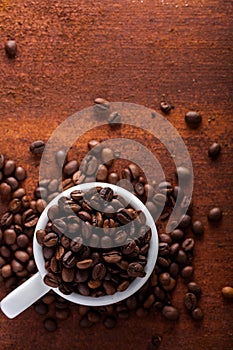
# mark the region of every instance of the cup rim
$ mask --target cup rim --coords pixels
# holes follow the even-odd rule
[[[143,211],[146,217],[146,222],[151,228],[152,235],[147,257],[147,263],[145,267],[146,275],[145,277],[136,277],[125,291],[117,292],[112,295],[106,295],[98,297],[86,296],[73,292],[68,295],[63,294],[58,288],[50,288],[57,294],[67,300],[80,305],[91,306],[103,306],[113,304],[121,301],[129,297],[135,293],[146,283],[154,268],[157,259],[158,251],[158,232],[154,220],[149,211],[141,201],[141,200],[124,188],[112,184],[101,182],[91,182],[89,183],[85,183],[74,186],[62,192],[53,199],[46,207],[39,218],[34,232],[33,243],[33,252],[36,265],[43,280],[44,277],[47,272],[44,266],[44,258],[42,252],[42,248],[37,241],[36,236],[36,232],[40,229],[44,229],[49,219],[47,215],[48,209],[52,206],[56,204],[61,197],[65,196],[69,197],[71,192],[75,190],[87,190],[97,186],[106,187],[110,187],[117,194],[123,197],[129,201],[135,209],[139,209]]]

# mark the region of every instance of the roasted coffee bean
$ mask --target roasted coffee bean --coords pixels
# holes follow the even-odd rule
[[[161,207],[165,204],[166,200],[166,195],[165,195],[161,193],[157,193],[152,199],[154,204],[159,207]]]
[[[114,236],[114,241],[117,246],[121,246],[126,240],[127,236],[127,232],[123,230],[119,230],[121,231],[117,231]]]
[[[47,314],[48,312],[48,307],[44,302],[40,301],[38,302],[34,305],[34,309],[38,314],[43,315]]]
[[[221,151],[221,146],[217,143],[215,142],[209,147],[208,152],[208,156],[212,159],[214,160],[215,159],[218,157]]]
[[[89,277],[89,273],[88,269],[84,270],[77,270],[76,273],[75,277],[75,281],[79,283],[85,282],[87,281]]]
[[[8,265],[4,265],[1,269],[1,274],[3,278],[8,278],[12,276],[12,268],[10,264],[6,264]]]
[[[129,281],[123,281],[119,286],[118,284],[117,291],[121,292],[126,290],[129,286],[130,282],[129,284]]]
[[[83,239],[80,237],[75,237],[70,243],[70,248],[72,252],[76,253],[80,251],[83,247]]]
[[[29,209],[25,211],[22,215],[22,222],[25,227],[34,227],[37,223],[38,219],[37,214],[36,216],[32,209]]]
[[[12,58],[11,59],[16,57],[17,51],[17,45],[15,40],[8,40],[5,44],[5,48],[6,56],[7,54],[8,58]]]
[[[110,102],[107,100],[103,98],[99,97],[97,98],[95,98],[94,102],[96,106],[97,104],[99,108],[108,109],[110,108]]]
[[[186,279],[191,277],[193,274],[193,267],[191,266],[188,266],[184,267],[181,271],[181,276]]]
[[[102,188],[99,193],[100,197],[104,199],[106,201],[110,202],[112,200],[113,196],[113,190],[109,187],[104,187],[106,188]]]
[[[56,162],[59,167],[62,168],[64,164],[67,159],[67,155],[65,151],[66,150],[60,149],[62,150],[58,150],[55,156]]]
[[[163,113],[168,114],[169,114],[169,113],[173,108],[174,110],[174,106],[169,103],[165,101],[162,101],[160,104],[160,108]]]
[[[197,236],[199,236],[203,235],[204,231],[204,227],[202,223],[201,222],[197,220],[198,221],[194,221],[192,225],[192,229],[193,233]]]
[[[204,315],[202,310],[198,307],[194,309],[191,314],[193,319],[199,321],[201,321],[203,319]]]
[[[57,323],[55,319],[51,318],[46,318],[44,321],[44,326],[47,331],[52,332],[56,331],[57,327]]]
[[[29,254],[24,251],[21,250],[17,250],[14,254],[15,258],[19,260],[20,262],[24,263],[28,261],[30,257]]]
[[[132,222],[133,217],[132,213],[127,209],[121,209],[121,210],[117,212],[117,218],[121,224],[125,225],[129,223],[131,220]]]
[[[167,257],[169,254],[170,249],[168,243],[162,242],[160,243],[159,244],[159,250],[158,254],[161,256]]]
[[[112,240],[109,236],[105,235],[106,236],[101,237],[101,247],[106,249],[107,248],[111,248],[113,244],[112,241]]]
[[[116,292],[116,288],[113,282],[109,281],[104,281],[103,283],[103,287],[105,291],[106,294],[108,295],[112,295]]]
[[[130,254],[135,250],[136,246],[136,242],[134,240],[130,240],[128,243],[123,246],[122,251],[123,254],[128,255]]]
[[[106,180],[108,176],[108,170],[106,166],[102,164],[100,166],[99,164],[98,170],[96,174],[96,181],[106,181]]]
[[[109,172],[108,179],[108,183],[116,185],[118,183],[119,179],[119,177],[117,173],[115,172],[111,172],[110,174]]]
[[[11,256],[11,251],[7,246],[3,245],[0,247],[0,256],[2,256],[4,258],[10,258]]]
[[[194,111],[190,111],[185,114],[185,120],[188,126],[192,128],[196,128],[200,125],[202,121],[202,117],[201,116],[198,112]]]
[[[86,222],[87,221],[91,222],[92,218],[90,214],[88,212],[84,211],[79,211],[78,213],[78,217],[82,220]]]
[[[217,222],[221,220],[222,216],[222,212],[220,208],[219,207],[215,207],[211,209],[208,214],[208,220],[213,222]]]
[[[58,187],[58,180],[56,179],[54,179],[50,181],[48,185],[48,190],[49,192],[53,192],[57,191]]]
[[[189,169],[183,166],[179,166],[178,168],[177,166],[177,175],[182,182],[182,180],[185,181],[192,179],[190,178],[191,174]]]
[[[103,258],[105,262],[112,264],[117,263],[121,261],[122,257],[121,253],[117,251],[112,251],[104,253],[103,254]]]
[[[144,302],[143,305],[144,308],[147,309],[151,308],[155,301],[155,298],[153,294],[150,294]]]
[[[108,118],[108,122],[110,125],[110,126],[114,127],[115,125],[120,123],[121,121],[121,115],[117,112],[115,111],[111,113],[110,114]]]
[[[2,228],[7,227],[11,225],[13,220],[13,214],[9,212],[6,212],[6,213],[2,215],[0,221],[0,225]]]
[[[171,245],[169,251],[171,256],[173,256],[178,252],[179,248],[179,243],[175,243]]]
[[[4,175],[7,177],[11,176],[14,172],[16,167],[16,163],[12,160],[7,160],[5,163],[3,171]]]
[[[3,234],[3,237],[5,244],[10,245],[14,244],[16,241],[16,236],[17,238],[15,230],[11,229],[6,229]]]
[[[55,233],[60,234],[64,234],[66,232],[67,226],[65,222],[61,219],[54,219],[52,225],[52,229]]]
[[[101,263],[99,263],[95,265],[92,271],[92,276],[93,280],[103,280],[105,276],[107,271],[105,266]]]
[[[93,260],[91,259],[84,259],[86,260],[78,261],[76,264],[77,268],[82,269],[87,269],[91,267],[93,263]]]
[[[8,186],[8,184],[4,182],[0,184],[0,196],[4,198],[10,197],[9,196],[11,192],[11,188],[9,184]]]
[[[80,320],[79,322],[79,326],[82,328],[89,328],[95,324],[89,320],[87,316],[83,316]]]
[[[96,140],[90,140],[88,143],[88,149],[91,150],[92,150],[92,152],[96,153],[95,151],[98,149],[99,152],[100,149],[98,148],[101,148],[100,146],[100,142]]]
[[[63,170],[65,175],[68,176],[70,176],[74,174],[78,169],[78,162],[75,160],[71,160],[73,161],[70,161],[65,165]]]
[[[92,247],[99,247],[100,241],[100,237],[96,234],[92,234],[91,239],[90,237],[89,245]]]
[[[63,261],[63,265],[68,268],[72,268],[76,265],[77,259],[77,255],[76,257],[72,251],[70,251],[66,252],[63,256],[62,261]]]
[[[161,343],[162,339],[161,337],[157,335],[153,335],[148,347],[148,350],[154,350],[158,349]]]
[[[15,178],[19,181],[24,181],[26,178],[26,172],[24,168],[20,166],[17,166],[15,170]]]
[[[197,296],[199,296],[201,293],[201,287],[197,284],[194,282],[190,282],[188,285],[188,290],[192,293],[193,293]]]
[[[64,309],[56,309],[55,314],[56,318],[60,320],[65,320],[69,318],[70,314],[70,309],[68,308]]]
[[[185,214],[186,215],[183,215],[179,224],[179,227],[183,229],[184,228],[186,228],[190,226],[191,222],[191,217],[189,215]]]
[[[24,265],[18,261],[14,259],[11,261],[11,265],[13,272],[14,272],[16,273],[24,270]]]
[[[39,214],[41,214],[45,208],[47,204],[45,200],[41,199],[38,199],[36,202],[36,209]]]
[[[62,270],[62,280],[67,283],[72,282],[74,279],[75,274],[75,270],[71,268],[67,268],[63,267]]]
[[[166,272],[165,272],[161,274],[160,273],[159,280],[162,286],[166,286],[169,285],[170,281],[170,274]]]
[[[169,320],[174,321],[178,320],[179,316],[179,312],[175,307],[171,306],[164,306],[162,312],[166,319],[167,318]]]
[[[130,263],[128,266],[127,272],[129,276],[134,277],[144,277],[146,274],[145,270],[144,272],[144,267],[139,263]]]
[[[83,283],[79,283],[77,288],[79,293],[82,295],[86,296],[90,295],[90,290],[87,285]]]
[[[49,248],[51,247],[43,247],[43,255],[46,260],[47,260],[51,259],[54,253],[54,251],[53,247]]]
[[[191,311],[195,309],[197,305],[197,299],[195,295],[196,294],[190,293],[186,293],[184,300],[184,304],[187,310]]]
[[[28,196],[27,197],[26,195],[21,198],[22,205],[24,209],[28,209],[30,206],[30,202]]]
[[[24,188],[19,188],[12,194],[12,198],[19,198],[19,199],[23,197],[24,195],[25,197],[26,192]]]
[[[233,299],[233,288],[229,286],[225,286],[227,287],[223,287],[222,290],[222,294],[225,299]]]
[[[115,327],[117,322],[115,317],[111,315],[110,315],[106,317],[103,322],[104,325],[107,329],[111,329]]]
[[[0,154],[0,169],[2,169],[4,165],[5,161],[5,158],[3,154]]]
[[[137,309],[136,312],[137,317],[141,318],[145,318],[148,314],[148,310],[145,309],[141,307]]]
[[[45,284],[53,288],[57,288],[60,284],[60,282],[58,276],[55,275],[51,273],[47,273],[44,277],[44,279],[43,279]]]
[[[18,188],[19,184],[17,180],[13,177],[7,177],[5,181],[11,188],[11,190],[12,192],[16,190]]]
[[[46,234],[45,230],[41,229],[36,231],[36,236],[37,242],[41,245],[43,245],[44,241],[44,238]]]
[[[14,200],[13,198],[9,204],[9,210],[14,214],[18,213],[21,209],[22,207],[22,203],[20,199],[16,198],[14,198]]]
[[[182,239],[184,236],[184,232],[180,229],[176,229],[171,232],[171,237],[173,241],[178,241],[182,240]]]
[[[47,233],[44,237],[43,241],[43,245],[47,247],[54,247],[58,242],[58,235],[54,232],[51,232]]]
[[[183,265],[187,263],[187,256],[185,252],[181,249],[180,249],[176,255],[176,259],[175,257],[176,262]]]
[[[182,244],[182,247],[185,252],[187,252],[191,251],[194,247],[195,242],[194,241],[192,238],[188,238],[184,240]]]
[[[43,141],[39,140],[32,142],[30,146],[30,149],[31,153],[36,155],[38,154],[42,154],[45,148],[45,143]]]
[[[142,196],[144,193],[144,185],[138,182],[138,183],[135,184],[134,189],[136,193],[138,196]]]

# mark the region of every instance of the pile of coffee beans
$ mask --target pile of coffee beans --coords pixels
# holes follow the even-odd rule
[[[99,297],[105,295],[113,295],[116,291],[121,292],[127,289],[132,281],[137,277],[143,277],[147,274],[144,269],[147,263],[147,254],[150,246],[151,230],[146,224],[146,219],[143,213],[134,209],[130,204],[125,207],[124,200],[109,187],[99,187],[91,189],[85,193],[80,190],[71,191],[70,197],[61,197],[56,205],[51,206],[48,211],[48,222],[45,229],[41,229],[36,232],[37,241],[43,248],[43,253],[45,261],[45,267],[48,272],[44,278],[44,282],[48,285],[59,290],[66,295],[75,292],[85,296]],[[124,228],[126,224],[128,225],[126,231]]]

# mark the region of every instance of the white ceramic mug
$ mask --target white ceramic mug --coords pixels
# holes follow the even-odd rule
[[[106,183],[92,182],[94,183],[85,183],[72,187],[61,193],[49,203],[41,215],[36,226],[34,235],[33,246],[34,256],[37,267],[39,271],[25,282],[5,297],[1,302],[1,311],[9,318],[14,318],[22,312],[45,294],[51,289],[64,298],[77,304],[91,306],[101,306],[116,303],[125,299],[132,295],[142,287],[148,279],[152,272],[156,262],[158,251],[158,236],[156,227],[153,219],[147,208],[144,205],[137,197],[128,191],[118,186]],[[96,186],[107,187],[111,187],[115,194],[117,194],[122,197],[136,210],[140,210],[145,214],[146,220],[146,224],[151,227],[152,234],[147,259],[147,263],[145,267],[146,276],[142,278],[135,278],[126,290],[121,292],[117,292],[112,295],[107,295],[98,297],[84,296],[74,292],[68,296],[60,292],[58,288],[52,288],[48,286],[43,282],[43,277],[47,274],[44,264],[44,259],[42,251],[42,247],[38,244],[35,232],[40,229],[44,229],[48,221],[47,213],[49,208],[57,203],[62,196],[70,197],[70,193],[75,190],[79,190],[86,191]]]

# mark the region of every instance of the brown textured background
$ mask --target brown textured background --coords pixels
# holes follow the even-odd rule
[[[205,313],[204,320],[200,325],[191,320],[182,307],[184,288],[181,283],[174,294],[175,305],[181,310],[180,322],[174,323],[164,320],[160,314],[152,311],[146,319],[133,318],[120,321],[114,330],[106,330],[101,323],[88,330],[80,330],[76,313],[68,320],[60,323],[59,329],[53,334],[47,333],[42,326],[42,319],[31,308],[14,320],[8,320],[4,315],[0,314],[0,349],[32,350],[36,347],[41,350],[58,349],[100,350],[104,349],[119,350],[145,350],[152,335],[158,334],[163,337],[161,349],[197,350],[202,349],[223,350],[233,349],[233,304],[222,300],[221,289],[224,285],[233,285],[232,222],[232,133],[233,129],[232,100],[233,67],[232,42],[232,1],[204,0],[145,0],[99,1],[81,0],[57,1],[1,0],[0,5],[0,128],[1,152],[14,159],[27,168],[29,175],[27,186],[29,193],[38,180],[38,162],[29,154],[28,147],[33,140],[42,138],[46,141],[59,123],[75,112],[90,105],[95,97],[101,96],[113,101],[135,102],[157,110],[164,93],[175,106],[168,119],[179,131],[189,149],[193,162],[195,177],[194,202],[195,206],[194,217],[202,220],[206,226],[204,239],[197,242],[195,253],[195,280],[203,286],[201,305]],[[202,126],[194,131],[187,128],[184,121],[184,113],[190,109],[198,109],[203,116]],[[221,206],[224,212],[222,223],[215,227],[208,224],[206,216],[210,207],[215,204]],[[8,38],[16,38],[18,45],[18,54],[16,60],[10,60],[5,56],[4,43]],[[208,145],[217,140],[222,144],[222,154],[216,162],[211,162],[207,155]],[[95,136],[94,132],[89,132],[78,145],[80,154],[85,154],[87,140]],[[132,135],[150,149],[154,146],[139,132],[132,131]],[[98,139],[109,138],[109,129],[98,133]],[[162,166],[169,171],[165,158],[161,157]],[[1,298],[6,294],[1,284],[0,293]]]

